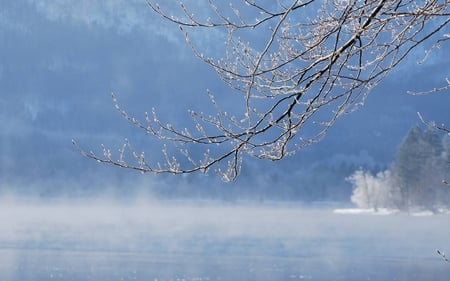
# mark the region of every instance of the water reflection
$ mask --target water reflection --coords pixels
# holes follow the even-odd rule
[[[275,204],[255,205],[227,205],[204,202],[179,203],[144,202],[127,204],[99,201],[86,203],[68,202],[33,202],[3,201],[0,207],[0,280],[149,280],[153,281],[176,280],[182,281],[197,280],[405,280],[447,280],[450,275],[450,266],[442,262],[434,252],[438,248],[450,248],[446,234],[449,233],[448,215],[438,215],[423,217],[415,217],[402,214],[379,216],[368,214],[336,214],[329,208],[307,208],[290,205]]]

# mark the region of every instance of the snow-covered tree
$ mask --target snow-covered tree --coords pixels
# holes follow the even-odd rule
[[[394,208],[398,207],[399,197],[398,189],[393,184],[391,174],[389,170],[378,173],[374,176],[368,171],[359,170],[346,179],[353,184],[353,193],[350,201],[360,208],[372,208],[376,210],[379,208]]]
[[[244,155],[261,159],[278,160],[294,154],[300,149],[319,141],[339,117],[356,109],[363,104],[368,93],[419,46],[431,50],[436,46],[442,46],[450,37],[446,30],[450,21],[450,2],[446,0],[417,1],[413,0],[327,0],[323,1],[303,0],[279,0],[275,1],[237,0],[229,3],[225,1],[182,1],[179,10],[173,7],[175,1],[162,1],[162,7],[150,0],[146,0],[149,8],[159,15],[180,27],[195,56],[213,68],[221,79],[230,87],[230,91],[240,93],[242,97],[242,104],[230,110],[221,107],[210,91],[209,96],[216,114],[208,115],[193,111],[189,113],[193,123],[192,128],[178,128],[160,120],[156,110],[146,113],[144,120],[138,120],[119,107],[117,100],[113,97],[115,105],[123,117],[147,133],[177,147],[173,155],[167,147],[163,147],[164,162],[153,162],[142,153],[133,149],[128,140],[115,156],[106,146],[100,154],[79,149],[83,154],[98,161],[144,172],[181,174],[199,171],[206,172],[212,168],[226,181],[234,180],[239,173]],[[199,38],[205,38],[208,34],[220,38],[215,42],[195,41]],[[220,54],[208,52],[212,45],[224,51]],[[436,88],[450,88],[449,80]],[[203,149],[204,153],[196,154],[190,152]]]

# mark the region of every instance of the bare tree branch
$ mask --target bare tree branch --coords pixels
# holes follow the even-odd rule
[[[429,127],[430,128],[434,129],[450,134],[450,129],[445,126],[445,124],[441,124],[439,125],[434,121],[429,121],[424,118],[420,112],[417,112],[418,116],[422,123],[423,123]]]
[[[436,252],[445,262],[450,263],[450,260],[446,257],[445,253],[438,249],[437,251],[436,249]]]
[[[144,121],[139,121],[122,110],[113,95],[113,101],[116,108],[124,118],[147,133],[178,147],[177,157],[184,157],[181,162],[163,148],[164,164],[150,164],[142,153],[135,151],[127,140],[119,151],[119,158],[115,160],[108,149],[103,148],[102,154],[88,153],[78,146],[82,154],[98,161],[145,172],[182,174],[199,171],[205,172],[214,167],[226,182],[233,180],[238,176],[244,155],[262,159],[279,160],[294,154],[300,149],[319,141],[340,116],[358,109],[363,104],[368,93],[377,85],[418,46],[430,41],[434,48],[439,47],[449,39],[447,27],[450,21],[449,0],[416,1],[410,0],[329,0],[318,3],[312,0],[271,1],[262,4],[255,0],[235,1],[226,8],[222,1],[208,0],[203,10],[206,14],[198,15],[192,11],[188,1],[181,2],[177,16],[150,0],[146,0],[148,7],[167,20],[179,26],[195,56],[213,68],[221,79],[233,90],[242,94],[244,109],[241,113],[227,113],[216,101],[212,93],[208,93],[216,114],[210,117],[193,111],[189,112],[193,122],[192,129],[179,129],[161,122],[155,110],[145,116]],[[228,36],[223,46],[225,50],[220,59],[203,54],[191,35],[194,30],[217,31]],[[188,149],[183,148],[187,144],[204,148],[203,158],[194,158]],[[130,152],[132,159],[122,156]],[[244,41],[245,37],[258,39]]]

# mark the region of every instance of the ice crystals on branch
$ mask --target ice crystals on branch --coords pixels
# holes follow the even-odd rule
[[[208,91],[211,104],[216,113],[211,115],[189,111],[194,128],[179,128],[161,121],[153,109],[151,118],[147,113],[143,123],[123,111],[113,95],[113,103],[120,114],[131,123],[157,138],[176,148],[175,152],[164,147],[162,152],[165,163],[152,165],[144,159],[144,155],[132,153],[137,163],[121,155],[118,161],[114,160],[106,148],[102,156],[82,151],[83,155],[110,164],[146,172],[179,174],[206,171],[212,168],[226,181],[233,180],[238,176],[244,155],[271,160],[280,160],[321,139],[339,116],[354,111],[363,104],[367,95],[377,85],[415,49],[427,42],[436,47],[443,47],[450,37],[447,30],[450,20],[449,1],[335,0],[316,1],[310,0],[272,1],[234,1],[232,5],[216,0],[209,0],[201,8],[194,2],[182,1],[178,9],[162,8],[151,0],[146,0],[149,8],[162,17],[180,27],[187,43],[196,57],[214,69],[219,77],[229,86],[232,92],[240,93],[242,98],[242,112],[237,112],[238,107],[225,110],[216,100],[212,92]],[[205,54],[204,44],[189,37],[196,30],[225,35],[225,42],[208,42],[224,48],[224,52],[217,56]],[[437,87],[431,92],[450,88],[447,78],[447,86]],[[198,154],[199,148],[206,152],[206,158]],[[126,150],[134,152],[127,141]]]

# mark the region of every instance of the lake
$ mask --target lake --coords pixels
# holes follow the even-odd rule
[[[332,207],[303,206],[291,203],[229,204],[214,202],[173,202],[144,201],[123,203],[111,200],[93,200],[85,201],[55,200],[46,202],[17,200],[2,200],[0,206],[0,280],[20,281],[33,280],[138,280],[161,281],[318,280],[403,280],[407,281],[424,280],[450,280],[450,264],[444,262],[436,253],[436,249],[450,250],[450,215],[438,215],[418,216],[403,214],[380,215],[369,213],[336,213]]]

